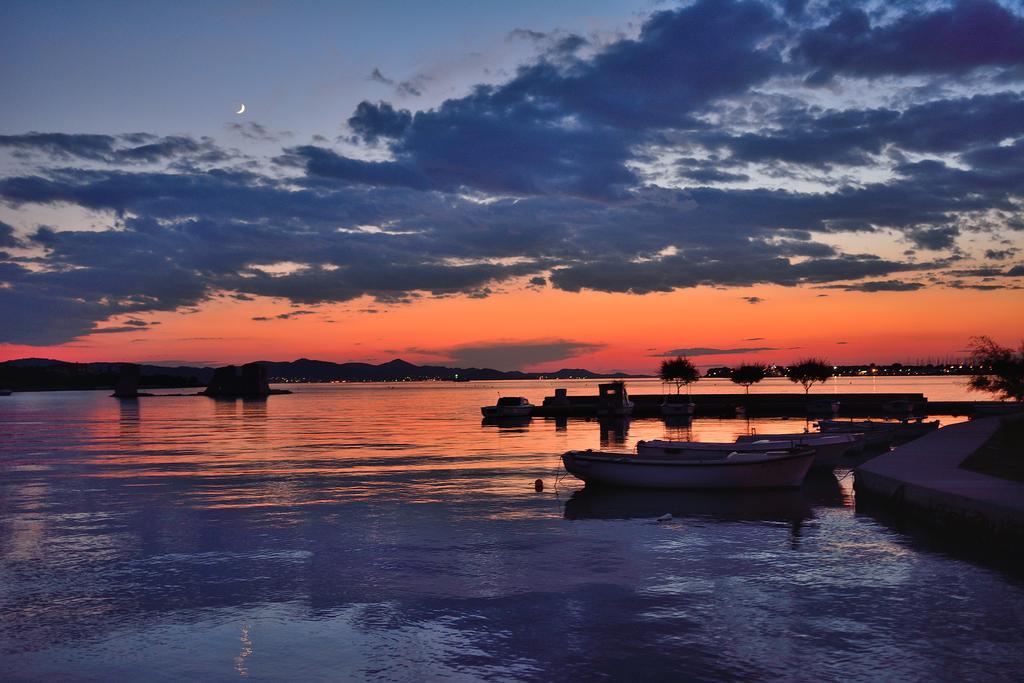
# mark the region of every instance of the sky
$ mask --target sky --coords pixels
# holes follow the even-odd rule
[[[756,361],[784,363],[815,354],[839,364],[957,358],[975,334],[1016,346],[1024,334],[1024,3],[987,0],[888,3],[835,0],[643,2],[521,0],[515,3],[454,2],[6,2],[0,40],[0,360],[23,357],[202,364],[307,358],[383,362],[396,357],[422,363],[538,370],[568,367],[650,373],[666,355],[685,354],[704,366]]]

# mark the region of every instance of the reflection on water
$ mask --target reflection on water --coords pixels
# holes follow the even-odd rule
[[[482,424],[477,406],[492,403],[496,385],[470,384],[295,386],[297,394],[258,401],[219,401],[191,396],[117,401],[98,392],[20,394],[0,404],[0,646],[6,677],[37,679],[239,678],[504,679],[643,675],[647,678],[942,678],[952,669],[971,679],[1017,670],[1024,647],[1024,590],[1017,578],[926,550],[854,510],[849,476],[812,478],[798,491],[716,494],[596,490],[567,477],[554,487],[564,450],[598,448],[628,451],[642,438],[733,440],[738,434],[799,431],[804,420],[698,420],[685,424],[646,419],[611,422],[547,418]],[[558,384],[530,382],[500,389],[538,402]],[[542,494],[532,490],[537,477],[549,484]]]

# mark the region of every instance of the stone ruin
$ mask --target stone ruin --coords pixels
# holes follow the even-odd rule
[[[254,397],[267,396],[272,393],[268,381],[266,367],[257,363],[249,363],[239,367],[231,365],[215,369],[212,379],[203,394],[214,397]]]

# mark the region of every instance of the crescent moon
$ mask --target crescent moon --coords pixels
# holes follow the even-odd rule
[[[237,112],[236,110],[236,114],[243,114],[246,110],[246,106],[243,102]]]

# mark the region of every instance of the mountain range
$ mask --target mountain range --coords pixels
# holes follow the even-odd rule
[[[303,358],[288,362],[256,361],[266,367],[271,382],[336,382],[458,380],[565,379],[629,378],[638,376],[621,373],[595,373],[589,370],[564,368],[553,372],[502,371],[488,368],[454,368],[443,366],[420,366],[398,359],[378,365],[357,362],[337,363]],[[116,382],[121,362],[71,363],[54,359],[24,358],[0,363],[0,387],[14,390],[100,388],[112,387]],[[143,387],[177,387],[206,386],[213,373],[212,367],[139,365]]]

